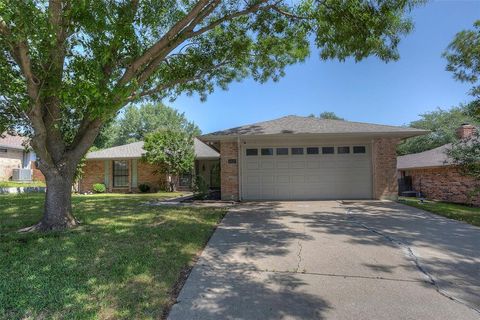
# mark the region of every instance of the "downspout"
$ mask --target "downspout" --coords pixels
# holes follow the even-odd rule
[[[241,154],[241,148],[240,139],[238,135],[237,137],[237,161],[238,187],[238,193],[239,191],[238,200],[241,201],[242,201],[242,190],[241,171],[241,166],[240,162]]]

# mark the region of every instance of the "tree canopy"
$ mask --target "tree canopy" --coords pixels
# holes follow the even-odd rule
[[[422,152],[428,150],[441,146],[445,144],[454,142],[456,139],[456,130],[462,123],[470,123],[474,125],[480,125],[480,122],[470,114],[471,104],[467,105],[463,105],[449,109],[443,109],[439,108],[433,111],[426,113],[420,115],[420,119],[410,123],[409,126],[415,128],[428,130],[432,131],[429,134],[411,138],[406,140],[398,146],[397,151],[399,155]]]
[[[334,112],[328,111],[324,111],[319,114],[318,118],[322,119],[339,120],[345,120],[345,119],[340,117]],[[309,117],[317,117],[313,113],[308,116]]]
[[[474,24],[472,30],[464,30],[456,34],[454,39],[450,44],[444,54],[444,56],[447,60],[447,71],[451,71],[456,79],[462,82],[467,82],[473,84],[470,93],[476,99],[480,99],[480,20],[477,20]]]
[[[158,130],[165,130],[184,131],[193,136],[199,136],[201,132],[197,125],[187,119],[184,114],[161,103],[152,104],[152,102],[138,106],[130,105],[126,107],[120,116],[103,128],[94,144],[96,146],[100,148],[110,147],[143,140],[147,134],[152,133]]]
[[[184,173],[189,173],[193,170],[195,156],[194,151],[194,138],[191,134],[184,130],[163,129],[147,135],[145,138],[144,148],[146,152],[145,159],[150,163],[158,165],[159,172],[167,174],[170,191],[175,191],[176,187],[174,177]]]
[[[203,100],[217,87],[224,89],[232,82],[250,77],[259,82],[278,79],[284,75],[286,66],[303,61],[309,56],[311,43],[319,49],[321,59],[335,59],[344,60],[350,57],[358,61],[369,56],[375,56],[384,61],[399,59],[397,49],[400,39],[413,28],[408,13],[420,0],[328,0],[324,1],[250,0],[243,1],[223,0],[81,0],[0,0],[0,133],[5,128],[20,130],[31,135],[31,143],[39,158],[39,168],[46,177],[47,189],[45,213],[38,227],[44,229],[64,228],[76,223],[71,213],[71,195],[63,190],[69,190],[79,161],[91,146],[102,128],[126,105],[147,100],[158,101],[164,98],[174,98],[180,94],[198,93]]]

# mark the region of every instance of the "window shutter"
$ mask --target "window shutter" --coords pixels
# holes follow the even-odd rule
[[[133,188],[137,188],[137,159],[133,159],[131,163],[132,168],[131,169],[131,187]]]
[[[110,161],[108,160],[104,160],[104,183],[108,190],[109,186],[110,170]]]

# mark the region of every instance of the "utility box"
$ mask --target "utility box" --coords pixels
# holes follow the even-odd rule
[[[32,170],[30,169],[13,169],[12,178],[13,181],[31,181],[32,179]]]

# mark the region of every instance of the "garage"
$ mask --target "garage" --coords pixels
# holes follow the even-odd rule
[[[323,199],[372,199],[372,177],[371,146],[367,144],[351,143],[343,143],[335,145],[326,145],[318,144],[302,145],[298,144],[283,146],[259,145],[244,145],[241,149],[242,156],[241,181],[242,200],[300,200]]]
[[[199,138],[220,152],[221,189],[221,199],[230,201],[243,200],[317,200],[340,199],[396,199],[398,195],[396,152],[397,145],[404,139],[429,133],[424,130],[394,126],[290,115],[276,119],[244,125],[203,135]]]

